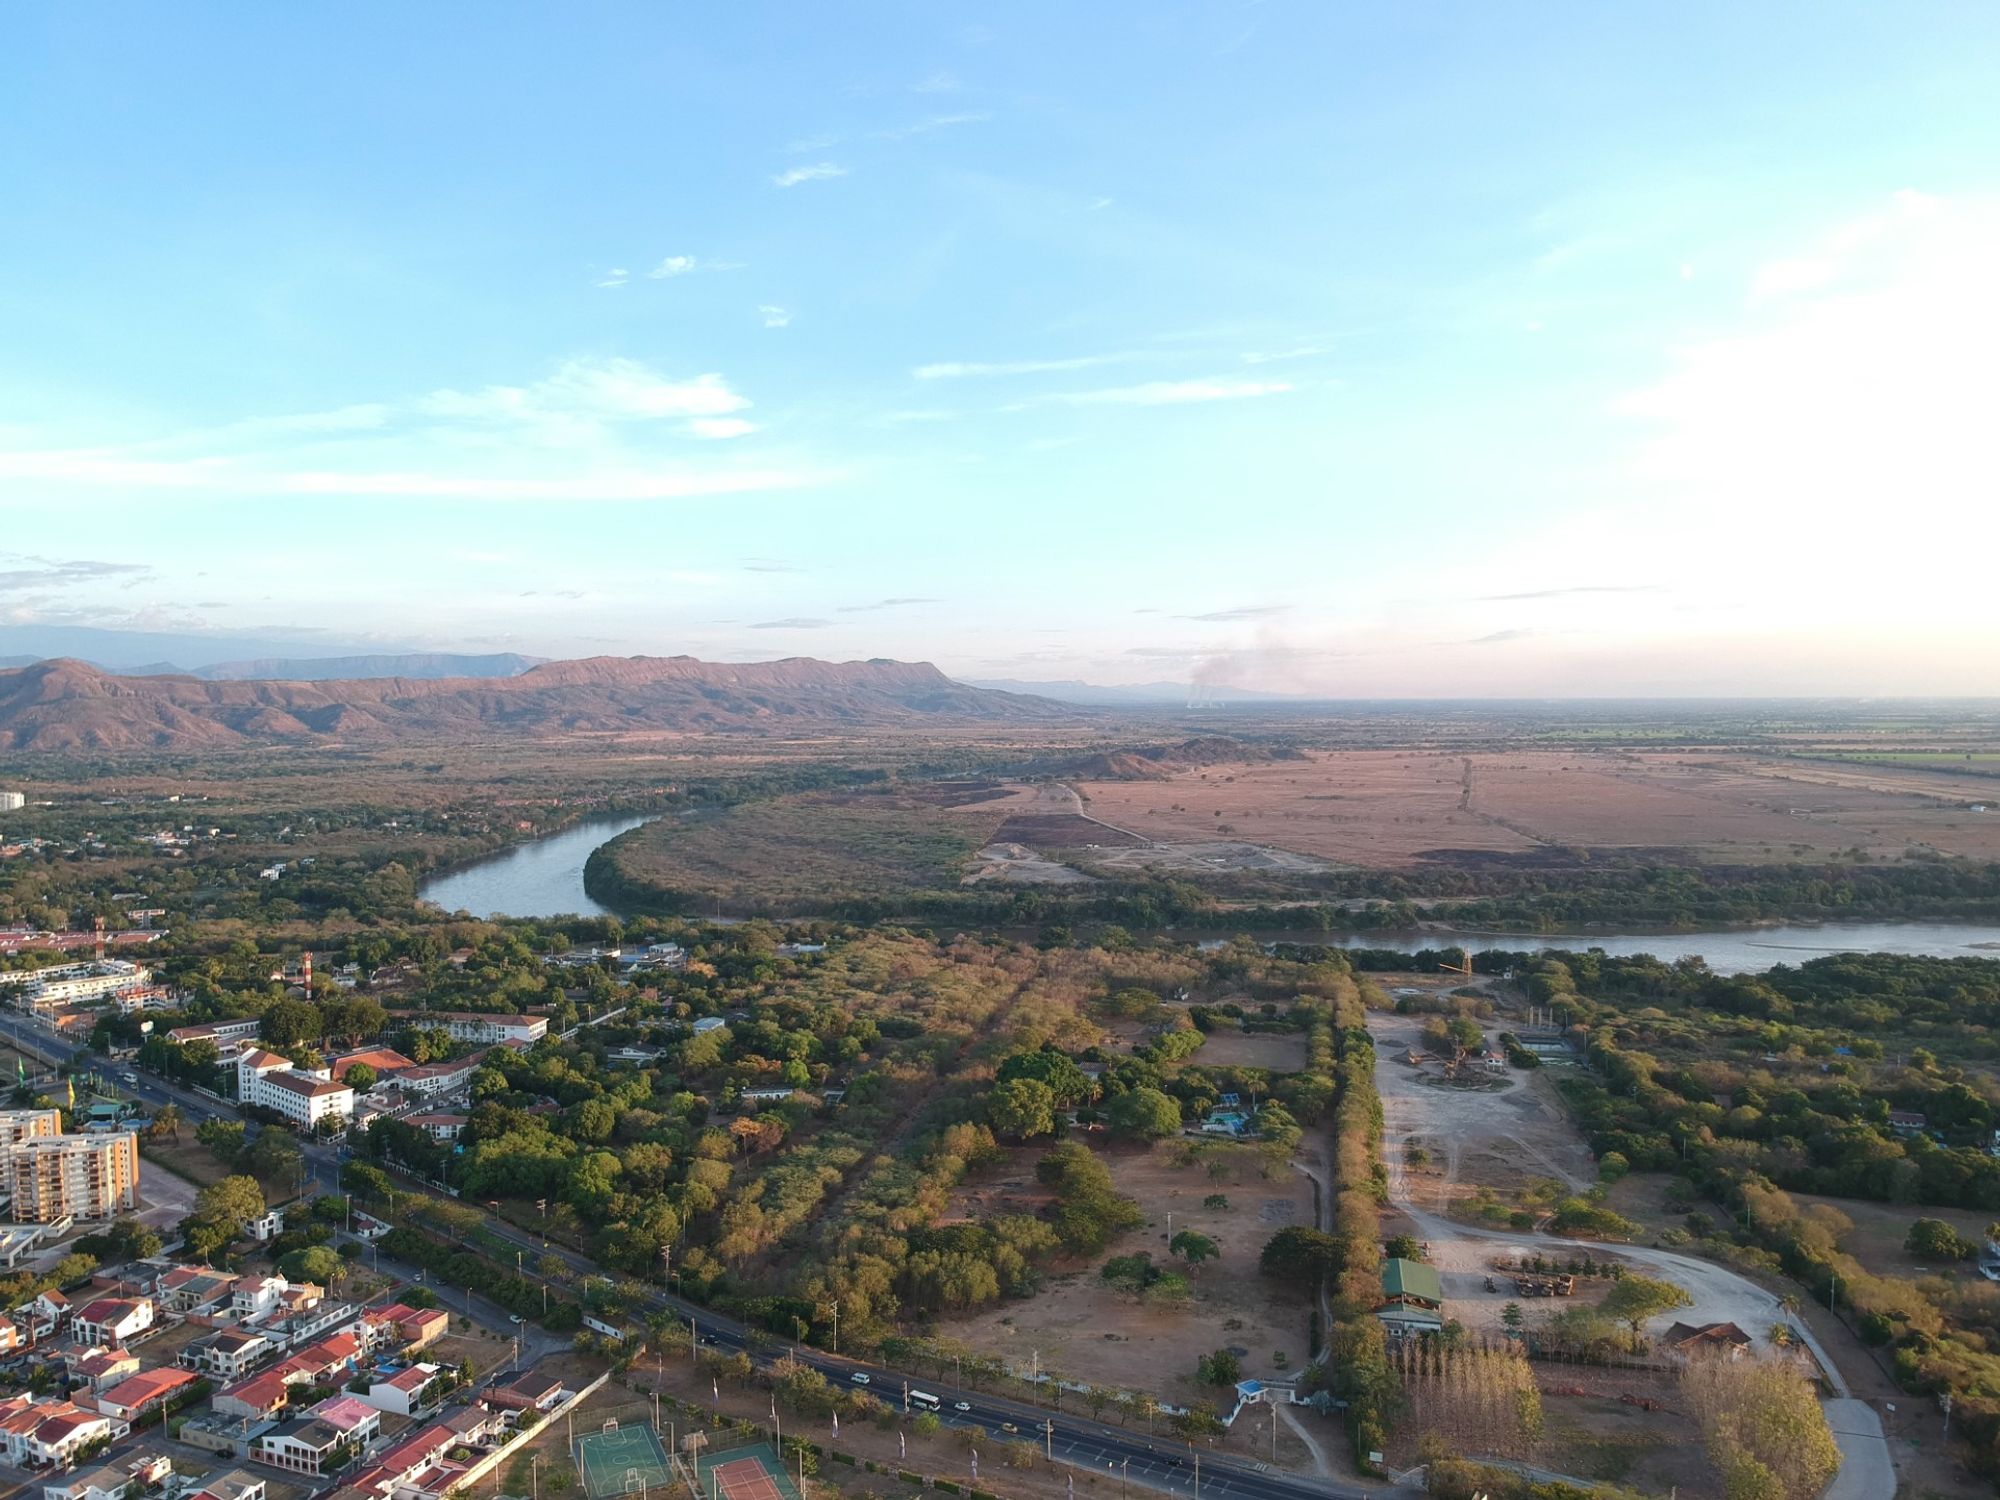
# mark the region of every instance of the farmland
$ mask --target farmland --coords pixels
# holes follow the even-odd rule
[[[1439,864],[1534,866],[1608,857],[1737,864],[1823,859],[1857,850],[1871,858],[1895,858],[1914,848],[1977,859],[2000,858],[2000,817],[1969,810],[1977,790],[1963,778],[1901,764],[1861,766],[1726,750],[1698,752],[1484,751],[1447,753],[1412,750],[1312,751],[1307,757],[1183,771],[1163,781],[1091,781],[1078,784],[1091,815],[1152,840],[1180,845],[1230,837],[1352,867],[1392,868]]]

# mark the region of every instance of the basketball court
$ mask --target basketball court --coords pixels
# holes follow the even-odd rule
[[[661,1491],[677,1482],[678,1473],[657,1433],[644,1424],[622,1426],[614,1421],[606,1423],[601,1431],[580,1436],[575,1441],[574,1460],[589,1500],[606,1500],[627,1495],[642,1496],[649,1491]]]

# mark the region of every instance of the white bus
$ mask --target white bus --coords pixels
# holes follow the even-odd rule
[[[910,1390],[908,1397],[910,1405],[920,1410],[931,1412],[939,1412],[942,1404],[939,1396],[919,1390]]]

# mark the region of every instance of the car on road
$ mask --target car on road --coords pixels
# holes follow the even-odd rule
[[[871,1382],[871,1377],[865,1372],[855,1371],[850,1376],[851,1383],[858,1386],[868,1386]]]
[[[962,1400],[954,1403],[953,1410],[962,1414],[970,1413],[973,1409],[971,1403]]]
[[[124,1072],[119,1075],[121,1081],[128,1085],[136,1085],[139,1081],[137,1075],[131,1072]]]
[[[1004,1433],[1011,1434],[1018,1434],[1019,1430],[1018,1425],[1011,1421],[1003,1421],[1000,1425],[999,1430]]]

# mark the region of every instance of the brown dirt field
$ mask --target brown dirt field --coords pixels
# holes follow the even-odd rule
[[[1917,845],[1972,858],[2000,858],[2000,817],[1967,811],[1980,789],[1965,778],[1895,767],[1853,767],[1728,751],[1665,752],[1517,751],[1459,755],[1420,751],[1315,751],[1305,758],[1183,772],[1164,782],[1090,782],[1079,787],[1091,815],[1166,843],[1211,840],[1226,823],[1238,838],[1358,866],[1406,866],[1428,858],[1531,857],[1579,850],[1683,853],[1696,860],[1742,864],[1828,856],[1855,847],[1888,858]],[[1468,807],[1461,807],[1468,761],[1473,785]]]
[[[1251,1033],[1230,1029],[1211,1032],[1191,1061],[1206,1066],[1231,1066],[1265,1068],[1280,1072],[1296,1072],[1304,1067],[1307,1055],[1304,1037],[1298,1033],[1261,1032]]]
[[[1302,1300],[1274,1293],[1257,1273],[1257,1256],[1269,1235],[1286,1224],[1312,1225],[1314,1208],[1312,1184],[1293,1172],[1265,1180],[1253,1150],[1220,1145],[1186,1168],[1169,1164],[1170,1141],[1144,1153],[1102,1152],[1120,1191],[1137,1199],[1147,1216],[1147,1226],[1123,1237],[1090,1263],[1052,1276],[1043,1292],[1026,1301],[1005,1302],[947,1326],[948,1335],[1025,1370],[1038,1351],[1041,1370],[1108,1387],[1149,1391],[1170,1402],[1217,1401],[1219,1393],[1192,1380],[1197,1357],[1221,1347],[1239,1347],[1246,1376],[1267,1377],[1298,1371],[1306,1358],[1309,1308]],[[1183,1309],[1152,1309],[1114,1292],[1098,1275],[1108,1257],[1149,1251],[1156,1265],[1168,1265],[1167,1213],[1171,1212],[1174,1232],[1192,1228],[1215,1239],[1223,1254],[1190,1273],[1195,1300]],[[1013,1153],[1019,1160],[981,1177],[1035,1187],[1029,1153]],[[977,1204],[980,1213],[1028,1211],[1030,1197],[1013,1188],[1014,1202],[987,1200]],[[1217,1192],[1229,1197],[1228,1210],[1204,1209],[1203,1199]],[[1227,1164],[1226,1176],[1210,1176],[1211,1161]]]
[[[1676,1488],[1689,1495],[1712,1493],[1718,1480],[1703,1451],[1698,1424],[1677,1409],[1677,1385],[1670,1377],[1642,1371],[1594,1370],[1545,1365],[1536,1367],[1536,1381],[1543,1392],[1545,1433],[1543,1464],[1560,1472],[1624,1484],[1647,1494],[1665,1494]],[[1625,1396],[1656,1403],[1653,1412],[1620,1399]]]

